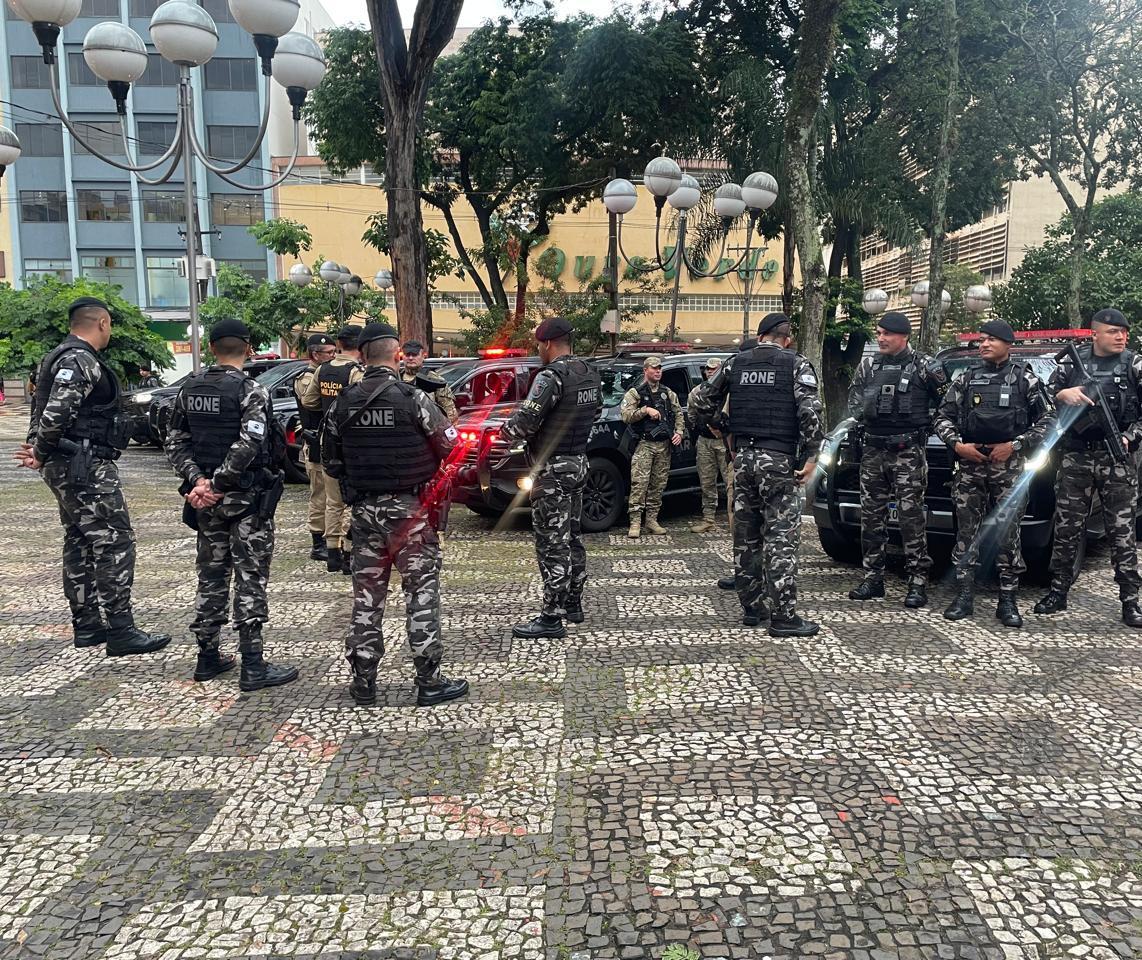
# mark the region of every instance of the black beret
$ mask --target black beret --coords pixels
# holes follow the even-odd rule
[[[414,340],[409,340],[404,343],[401,348],[402,352],[406,354],[418,354],[424,351],[424,346],[420,341]]]
[[[86,307],[96,307],[105,310],[110,314],[110,309],[106,303],[98,298],[85,296],[78,298],[71,303],[68,308],[69,321],[76,311]]]
[[[332,337],[325,333],[316,333],[309,335],[306,341],[307,349],[312,349],[323,346],[335,345]]]
[[[911,334],[911,324],[909,319],[904,313],[892,311],[884,314],[877,320],[877,326],[890,333],[906,335]]]
[[[1003,320],[994,319],[981,324],[980,328],[980,332],[984,334],[1004,341],[1010,344],[1016,340],[1011,326]]]
[[[396,329],[386,322],[370,322],[365,326],[356,339],[358,346],[363,346],[367,343],[384,339],[399,340],[399,335]]]
[[[351,349],[355,347],[362,332],[362,327],[358,325],[345,325],[338,333],[336,338],[338,342],[342,343]]]
[[[1122,312],[1114,308],[1105,308],[1093,314],[1092,322],[1097,322],[1109,325],[1129,329],[1129,324]]]
[[[571,324],[562,317],[555,316],[547,319],[540,323],[535,332],[536,341],[547,341],[564,337],[570,336],[573,331]]]
[[[791,323],[790,318],[781,313],[770,313],[763,318],[758,327],[758,336],[763,336],[782,324]]]
[[[248,343],[250,339],[249,329],[239,320],[235,318],[225,318],[212,325],[209,334],[209,343],[213,344],[220,339],[232,337],[242,339]]]

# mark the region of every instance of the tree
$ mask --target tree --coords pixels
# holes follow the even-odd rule
[[[296,258],[300,257],[301,253],[311,248],[312,237],[308,228],[299,222],[286,218],[277,218],[251,225],[247,230],[258,242],[279,256],[290,255]]]
[[[118,287],[83,278],[65,283],[54,276],[31,281],[24,289],[17,290],[6,284],[0,285],[0,371],[29,374],[48,352],[61,342],[68,333],[67,306],[81,296],[97,297],[107,303],[112,315],[112,336],[104,358],[124,382],[136,381],[141,364],[160,370],[173,367],[174,359],[162,338],[150,328],[150,321],[138,306],[123,298]]]
[[[452,255],[448,239],[439,230],[429,229],[425,233],[425,243],[427,251],[427,268],[426,279],[429,291],[434,291],[438,280],[449,275],[462,278],[464,274],[460,260]],[[364,243],[382,253],[391,257],[392,247],[388,229],[388,219],[385,214],[378,212],[368,216],[368,226],[361,239]]]

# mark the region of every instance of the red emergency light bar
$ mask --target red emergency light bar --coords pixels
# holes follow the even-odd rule
[[[1016,340],[1047,340],[1080,339],[1092,337],[1092,331],[1088,329],[1050,329],[1048,330],[1038,330],[1016,331],[1015,336]],[[958,337],[959,342],[968,342],[982,339],[984,334],[977,333],[961,333]]]
[[[522,348],[512,348],[490,347],[477,350],[479,356],[485,359],[509,357],[520,357],[527,356],[527,351]]]
[[[623,343],[619,345],[622,352],[646,352],[650,353],[663,352],[692,352],[694,348],[691,344],[684,342],[649,342],[635,342]]]

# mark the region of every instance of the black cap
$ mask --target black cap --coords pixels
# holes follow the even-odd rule
[[[764,336],[780,325],[791,322],[789,318],[782,313],[770,313],[763,318],[758,327],[758,336]]]
[[[994,319],[981,324],[980,328],[980,332],[984,334],[1004,341],[1010,344],[1015,342],[1014,332],[1011,326],[1003,320]]]
[[[911,334],[911,324],[909,318],[902,312],[891,311],[884,314],[877,321],[877,326],[889,333],[907,335]]]
[[[1115,308],[1105,308],[1093,314],[1092,322],[1097,322],[1117,327],[1129,329],[1129,324],[1122,312]]]
[[[248,328],[239,320],[235,318],[225,318],[220,320],[212,326],[209,332],[209,343],[213,344],[223,338],[235,337],[250,343],[250,334]]]
[[[68,313],[69,321],[77,310],[87,307],[96,307],[105,310],[110,314],[110,309],[106,303],[98,298],[85,296],[78,298],[71,303],[68,308]]]
[[[755,339],[747,339],[739,346],[739,352],[747,352],[758,346],[758,341]]]
[[[357,348],[360,336],[362,332],[362,327],[358,325],[345,325],[338,333],[336,339],[348,349],[353,349]]]
[[[424,346],[420,341],[414,340],[409,340],[402,345],[401,349],[404,354],[418,354],[424,351]]]
[[[536,341],[547,341],[570,336],[573,330],[571,324],[562,317],[555,316],[547,319],[540,323],[535,332]]]
[[[319,347],[335,345],[333,338],[325,333],[316,333],[309,335],[306,341],[307,349],[314,349]]]
[[[362,347],[367,343],[378,340],[387,339],[399,340],[399,335],[396,329],[388,323],[382,322],[369,322],[356,338],[357,346]]]

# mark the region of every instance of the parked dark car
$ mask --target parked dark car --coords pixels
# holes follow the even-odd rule
[[[532,469],[527,453],[499,439],[500,428],[525,395],[540,366],[537,358],[518,358],[510,369],[497,365],[480,366],[456,380],[464,389],[452,391],[469,402],[458,426],[463,440],[468,446],[466,463],[477,466],[478,480],[457,487],[454,500],[485,516],[496,516],[511,508],[526,507]],[[630,481],[630,462],[636,442],[618,412],[624,393],[642,379],[642,363],[623,357],[588,359],[600,370],[604,406],[593,428],[588,445],[589,469],[582,516],[584,531],[599,532],[614,526],[625,513]],[[663,356],[663,384],[676,392],[685,408],[690,391],[701,382],[701,369],[709,357],[726,354],[692,354]],[[699,490],[693,441],[686,431],[681,446],[674,448],[667,497]],[[501,401],[476,405],[477,400],[493,398],[502,389]]]
[[[151,422],[151,412],[156,404],[166,398],[172,398],[178,391],[185,377],[185,375],[167,386],[132,389],[123,393],[123,408],[130,419],[132,427],[132,438],[136,443],[157,445],[161,443],[160,439]]]

